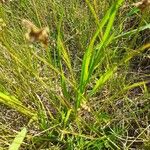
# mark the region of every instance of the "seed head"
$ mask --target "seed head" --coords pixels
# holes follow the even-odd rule
[[[133,4],[133,6],[137,7],[138,8],[142,11],[144,11],[149,5],[150,7],[150,0],[142,0],[138,2]]]
[[[48,27],[40,28],[37,27],[31,22],[28,20],[24,19],[22,20],[22,24],[27,30],[26,34],[25,32],[25,37],[28,41],[33,42],[38,42],[36,41],[40,42],[45,46],[49,45],[48,44],[48,37],[49,29]]]

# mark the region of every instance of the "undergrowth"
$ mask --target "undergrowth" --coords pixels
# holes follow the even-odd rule
[[[150,45],[150,24],[149,9],[142,10],[132,5],[134,1],[116,0],[111,1],[99,0],[83,0],[55,0],[39,1],[31,0],[11,1],[4,1],[0,5],[0,99],[1,106],[0,115],[0,135],[1,133],[0,145],[1,149],[8,149],[12,150],[21,149],[37,150],[48,149],[60,150],[89,149],[93,150],[114,149],[150,149],[150,114],[149,110],[150,104],[150,67],[150,57],[149,53]],[[45,27],[49,28],[48,37],[48,45],[43,45],[41,37],[34,37],[38,31],[44,32]],[[31,26],[36,28],[33,35],[30,34],[32,28],[27,29],[22,23],[23,18],[30,21]],[[32,38],[35,38],[31,43]]]

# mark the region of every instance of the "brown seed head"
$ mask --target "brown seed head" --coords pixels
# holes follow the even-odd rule
[[[4,4],[5,3],[13,1],[11,0],[0,0],[0,2]]]
[[[31,22],[28,20],[24,19],[23,18],[22,23],[27,29],[27,33],[25,35],[26,39],[31,42],[36,42],[36,41],[40,42],[45,46],[49,45],[48,44],[48,38],[49,28],[47,27],[41,28],[41,29],[37,27]]]
[[[133,6],[137,7],[138,8],[142,11],[145,10],[149,5],[150,7],[150,0],[141,0],[141,1],[133,4]]]

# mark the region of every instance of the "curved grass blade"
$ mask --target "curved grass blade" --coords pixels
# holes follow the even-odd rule
[[[114,67],[106,72],[106,73],[101,76],[99,80],[97,80],[96,84],[93,89],[90,93],[89,95],[91,96],[99,89],[103,87],[103,86],[106,82],[106,81],[110,79],[113,74],[117,69],[117,66]]]
[[[37,118],[38,118],[36,113],[30,110],[26,107],[23,105],[23,103],[13,96],[10,96],[5,94],[1,92],[0,93],[0,103],[2,103],[8,106],[9,107],[14,109],[30,118],[33,118],[33,120],[37,120]]]
[[[134,34],[138,31],[140,31],[138,32],[142,31],[146,29],[150,29],[150,24],[147,24],[147,25],[140,27],[137,29],[132,30],[127,32],[124,32],[119,35],[115,37],[114,36],[114,40],[122,37],[127,36]]]
[[[107,82],[105,81],[109,80],[114,73],[117,69],[117,68],[123,64],[127,63],[130,59],[139,54],[146,49],[150,47],[150,44],[147,44],[138,49],[134,51],[129,54],[127,54],[127,56],[122,59],[119,64],[113,67],[104,74],[97,80],[96,84],[93,89],[90,93],[89,95],[91,96],[95,93],[96,93],[99,88],[103,87],[103,85]],[[136,84],[134,85],[132,86],[134,86],[138,85]]]

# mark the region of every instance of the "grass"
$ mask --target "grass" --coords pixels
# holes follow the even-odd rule
[[[1,136],[0,145],[1,149],[32,149],[52,149],[57,150],[66,149],[70,150],[75,149],[89,149],[93,150],[114,149],[150,149],[149,133],[150,127],[150,114],[149,110],[150,104],[150,85],[149,58],[150,38],[148,33],[150,33],[150,23],[149,10],[141,11],[131,5],[133,1],[116,0],[112,1],[96,0],[92,1],[88,0],[82,1],[78,0],[66,1],[53,1],[49,0],[44,2],[42,0],[34,1],[23,0],[19,1],[14,0],[0,5],[0,14],[4,24],[1,23],[0,38],[0,100],[1,106],[0,122]],[[48,26],[50,30],[49,35],[49,43],[47,47],[43,47],[38,41],[32,43],[28,42],[25,38],[26,29],[21,24],[22,19],[28,19],[40,28]],[[124,6],[129,4],[129,8]]]

